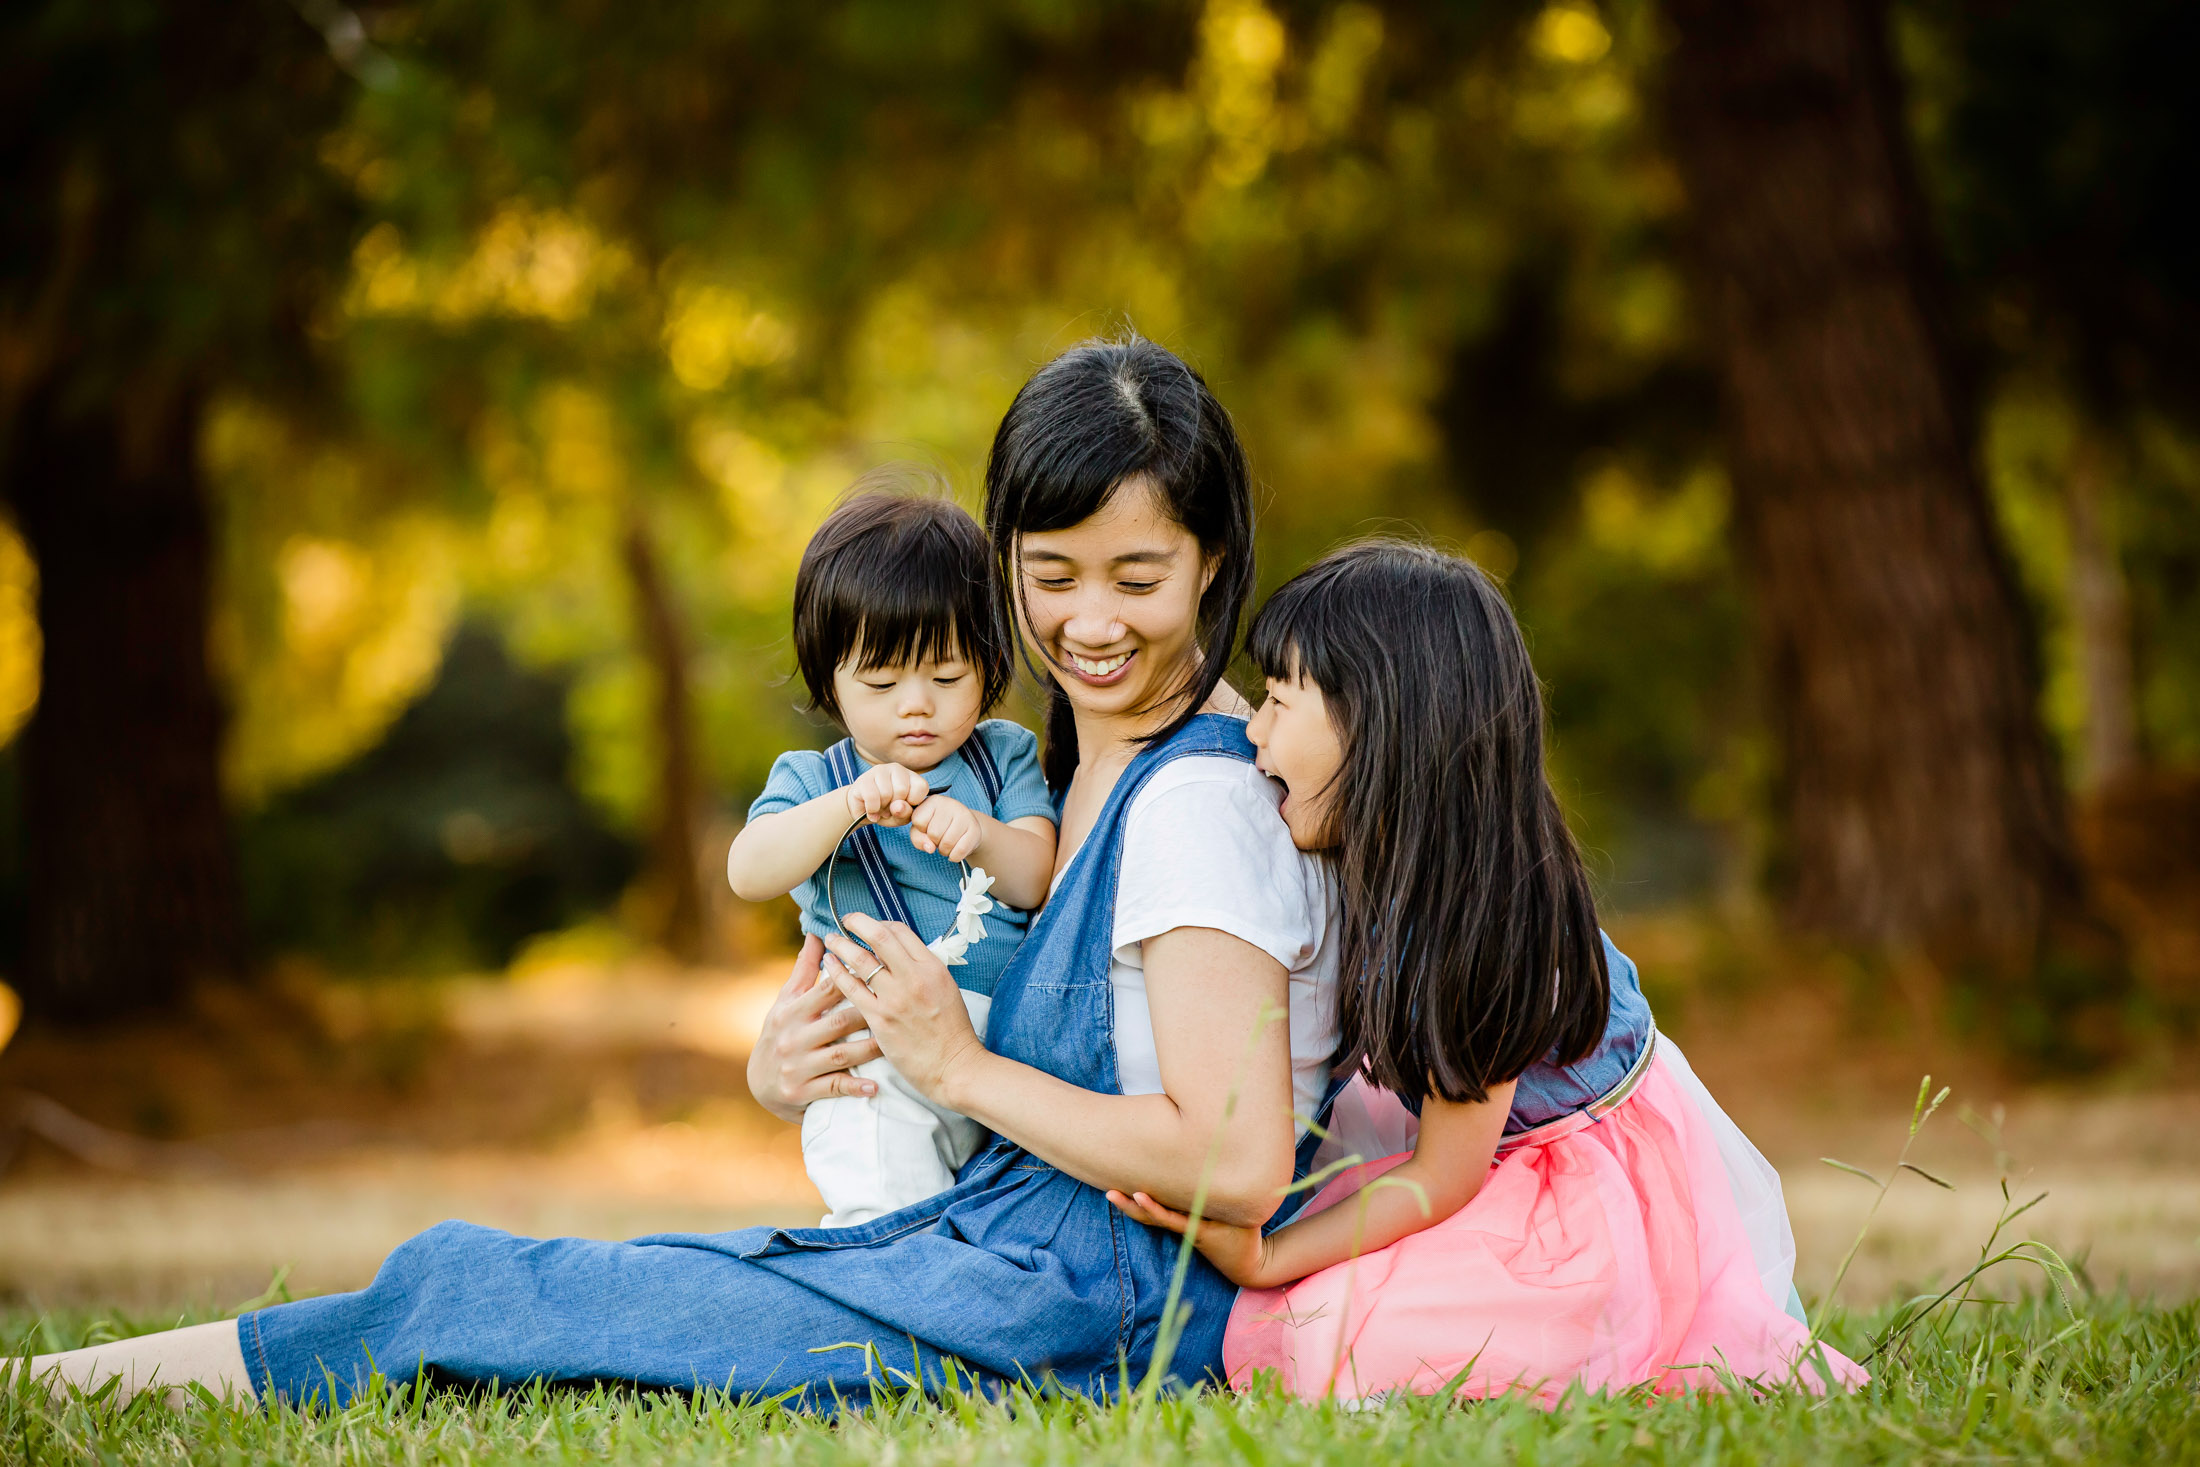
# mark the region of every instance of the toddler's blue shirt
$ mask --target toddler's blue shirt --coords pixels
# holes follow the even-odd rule
[[[971,737],[983,740],[1003,779],[1000,800],[991,802],[961,748],[925,774],[933,786],[947,784],[951,798],[1005,823],[1036,814],[1055,821],[1055,808],[1040,772],[1036,736],[1021,726],[1005,720],[981,721]],[[876,830],[887,862],[924,942],[939,938],[951,927],[959,894],[960,867],[941,856],[917,851],[905,826]],[[993,910],[986,914],[987,936],[968,950],[966,965],[949,969],[961,988],[988,996],[1025,935],[1030,914],[1008,907],[996,895]],[[823,751],[794,750],[776,758],[764,789],[748,810],[750,820],[803,805],[835,788]],[[880,918],[853,852],[844,845],[833,892],[843,917],[854,910]],[[792,892],[799,907],[805,934],[830,935],[835,930],[824,887],[824,866]]]

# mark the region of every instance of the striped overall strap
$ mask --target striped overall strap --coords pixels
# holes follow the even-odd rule
[[[856,828],[848,838],[877,912],[883,920],[898,922],[915,931],[915,922],[889,869],[877,827],[865,822]],[[860,776],[861,768],[851,739],[844,739],[827,751],[827,761],[834,788],[844,787]]]
[[[974,729],[971,737],[964,743],[960,751],[985,792],[989,806],[997,807],[1004,788],[1003,777],[986,742],[982,728]]]

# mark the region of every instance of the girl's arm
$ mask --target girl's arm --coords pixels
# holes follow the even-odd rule
[[[1241,1287],[1271,1288],[1386,1246],[1452,1216],[1478,1192],[1489,1171],[1510,1109],[1516,1081],[1490,1087],[1484,1103],[1453,1104],[1431,1096],[1424,1104],[1414,1156],[1356,1192],[1265,1237],[1218,1214],[1200,1224],[1194,1244],[1225,1276]],[[1149,1193],[1109,1191],[1110,1202],[1135,1219],[1183,1233],[1190,1221],[1181,1208],[1166,1206]]]
[[[987,1050],[976,1036],[948,970],[908,929],[851,913],[847,924],[872,950],[834,936],[825,972],[860,1014],[889,1059],[920,1092],[1007,1137],[1063,1171],[1100,1189],[1143,1186],[1180,1207],[1189,1207],[1207,1171],[1206,1215],[1254,1228],[1274,1211],[1291,1174],[1293,1155],[1288,1027],[1282,1020],[1288,977],[1281,963],[1236,937],[1208,928],[1178,928],[1141,944],[1164,1093],[1138,1096],[1099,1095]]]

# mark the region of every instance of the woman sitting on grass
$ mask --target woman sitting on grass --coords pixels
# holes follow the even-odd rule
[[[1193,1313],[1172,1357],[1160,1349],[1178,1239],[1124,1223],[1103,1191],[1136,1185],[1188,1208],[1219,1152],[1206,1199],[1210,1215],[1253,1226],[1275,1213],[1299,1157],[1292,1117],[1319,1109],[1336,1043],[1328,891],[1320,864],[1295,848],[1244,734],[1248,705],[1223,682],[1253,578],[1250,476],[1227,414],[1185,362],[1135,339],[1073,348],[1026,383],[1002,423],[987,471],[987,520],[1004,628],[1017,627],[1046,680],[1050,709],[1044,771],[1059,803],[1061,838],[1048,902],[997,983],[982,1045],[951,971],[906,926],[847,919],[873,951],[841,943],[822,983],[814,938],[766,1023],[748,1072],[759,1101],[792,1120],[817,1097],[874,1092],[852,1068],[880,1054],[866,1022],[920,1093],[994,1132],[947,1191],[856,1226],[663,1235],[626,1242],[527,1239],[454,1221],[401,1244],[366,1289],[259,1309],[240,1318],[36,1359],[32,1370],[69,1386],[120,1380],[120,1392],[194,1385],[262,1401],[350,1400],[374,1376],[503,1383],[596,1381],[780,1395],[809,1408],[862,1402],[887,1369],[936,1390],[953,1376],[991,1389],[1024,1380],[1100,1395],[1158,1365],[1182,1382],[1215,1376],[1234,1288],[1205,1263],[1192,1268],[1178,1297]],[[1273,1008],[1289,1008],[1289,1027],[1261,1023]]]
[[[1272,1368],[1299,1395],[1362,1398],[1396,1389],[1486,1396],[1524,1387],[1549,1402],[1573,1384],[1596,1389],[1712,1387],[1723,1370],[1766,1383],[1861,1382],[1862,1371],[1831,1351],[1807,1365],[1808,1330],[1789,1311],[1793,1250],[1776,1177],[1655,1029],[1631,963],[1601,937],[1584,869],[1543,772],[1540,689],[1506,601],[1472,564],[1414,545],[1375,541],[1338,552],[1286,584],[1256,619],[1250,649],[1267,676],[1267,699],[1248,727],[1263,769],[1288,789],[1281,811],[1300,849],[1331,852],[1343,887],[1340,1072],[1362,1077],[1331,1119],[1331,1136],[1379,1157],[1338,1175],[1295,1222],[1272,1231],[1210,1219],[1196,1228],[1196,1247],[1243,1291],[1234,1308],[1223,1356],[1233,1384]],[[1109,1198],[1131,1216],[1181,1233],[1188,1217],[1141,1191]]]

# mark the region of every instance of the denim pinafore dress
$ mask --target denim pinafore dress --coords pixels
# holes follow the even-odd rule
[[[976,1153],[949,1191],[857,1227],[660,1235],[619,1243],[576,1239],[534,1240],[460,1223],[445,1223],[398,1247],[367,1290],[271,1307],[240,1318],[240,1342],[263,1400],[348,1399],[374,1372],[484,1382],[615,1380],[662,1387],[795,1394],[797,1405],[860,1404],[879,1383],[938,1389],[947,1378],[946,1356],[983,1384],[1022,1381],[1103,1397],[1144,1376],[1154,1357],[1179,1239],[1126,1219],[1095,1189],[997,1136]],[[1194,754],[1252,759],[1242,720],[1203,714],[1132,760],[995,992],[987,1041],[994,1051],[1098,1094],[1119,1094],[1110,967],[1115,896],[1127,808],[1159,768]],[[1180,1295],[1190,1314],[1169,1358],[1166,1378],[1177,1384],[1216,1377],[1235,1288],[1195,1255]]]

